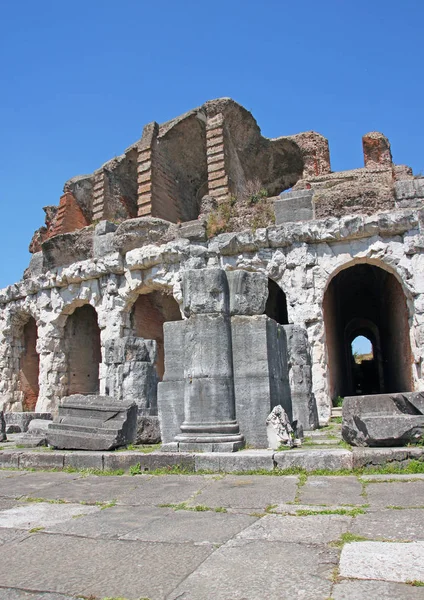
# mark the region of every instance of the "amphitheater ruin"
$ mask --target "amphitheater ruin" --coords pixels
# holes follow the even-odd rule
[[[157,423],[164,448],[194,450],[202,438],[216,450],[266,446],[265,419],[273,407],[280,404],[307,431],[329,422],[334,400],[348,395],[417,392],[424,389],[423,359],[424,343],[424,177],[414,176],[410,167],[393,164],[389,141],[382,133],[371,132],[363,136],[364,167],[342,172],[331,171],[329,141],[313,131],[272,139],[263,137],[253,116],[232,99],[215,99],[165,124],[149,123],[136,143],[91,174],[67,180],[58,206],[45,206],[46,224],[36,231],[30,245],[31,260],[22,280],[0,291],[0,407],[6,413],[57,413],[60,399],[73,394],[109,396],[119,400],[134,400],[145,423]],[[372,343],[373,355],[361,371],[354,361],[351,342],[362,335]]]

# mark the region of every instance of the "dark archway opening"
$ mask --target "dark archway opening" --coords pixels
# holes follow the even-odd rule
[[[358,264],[344,270],[337,274],[331,281],[325,294],[323,306],[327,345],[330,393],[333,400],[339,396],[411,391],[412,385],[411,357],[407,303],[401,285],[392,274],[379,267],[368,264]],[[359,336],[367,338],[372,348],[372,354],[359,365],[352,353],[352,342]]]
[[[268,296],[264,314],[282,325],[288,324],[288,316],[286,295],[284,292],[276,282],[269,278],[268,281]]]
[[[23,407],[23,411],[34,411],[37,401],[39,393],[39,356],[37,352],[36,347],[38,336],[38,332],[36,322],[34,318],[30,317],[23,328],[23,350],[20,359],[20,369],[19,374],[20,388],[23,394],[23,398],[22,403]]]
[[[140,295],[137,299],[132,308],[131,317],[132,326],[135,332],[136,336],[157,341],[157,360],[155,366],[159,380],[162,380],[164,372],[164,342],[163,323],[170,321],[182,320],[180,309],[177,302],[172,295],[157,290],[150,293]]]
[[[100,330],[98,325],[97,314],[94,308],[89,305],[85,305],[76,309],[67,319],[65,327],[65,338],[68,357],[68,394],[95,394],[99,392],[99,365],[101,361],[101,351]]]

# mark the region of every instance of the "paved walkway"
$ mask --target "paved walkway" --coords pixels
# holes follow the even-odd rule
[[[109,597],[158,600],[297,600],[424,599],[424,587],[417,584],[424,581],[424,475],[358,477],[195,475],[84,476],[77,474],[2,470],[0,474],[0,600],[66,600],[78,597],[93,599]]]

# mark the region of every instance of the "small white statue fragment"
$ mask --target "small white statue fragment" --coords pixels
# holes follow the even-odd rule
[[[295,438],[295,431],[294,431],[287,414],[281,405],[276,405],[266,419],[267,430],[268,446],[275,450],[279,448],[282,445],[289,447],[300,446],[301,444],[301,440]]]

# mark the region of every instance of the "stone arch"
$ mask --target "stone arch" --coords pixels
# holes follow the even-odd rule
[[[382,393],[411,391],[413,387],[412,378],[412,356],[410,342],[408,296],[398,274],[379,261],[357,260],[346,264],[337,269],[328,282],[323,299],[323,310],[327,349],[329,389],[331,398],[358,393],[354,390],[350,345],[353,338],[360,331],[365,332],[375,346],[377,353],[378,392]]]
[[[137,337],[141,337],[145,339],[151,339],[157,341],[157,359],[155,365],[156,371],[160,381],[164,373],[164,343],[163,324],[168,321],[174,321],[182,319],[181,313],[179,305],[168,288],[164,288],[152,289],[150,288],[146,290],[139,290],[131,305],[128,307],[129,313],[129,322],[131,330]]]
[[[95,394],[99,392],[99,366],[101,362],[101,350],[100,329],[98,323],[97,313],[94,307],[86,303],[69,306],[63,314],[67,316],[64,325],[64,343],[66,359],[67,383],[67,395],[74,394]]]
[[[285,292],[282,289],[275,281],[268,277],[268,297],[266,303],[264,314],[273,319],[279,324],[284,325],[289,323],[288,319],[287,300]]]

